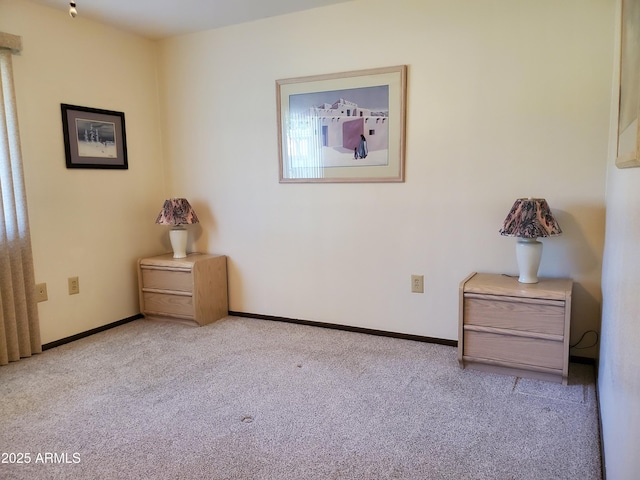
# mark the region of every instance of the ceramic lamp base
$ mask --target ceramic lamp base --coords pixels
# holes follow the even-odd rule
[[[533,238],[519,238],[516,247],[516,254],[520,275],[518,279],[519,283],[528,283],[526,284],[538,283],[537,273],[539,268],[542,252],[542,243]]]
[[[173,258],[184,258],[187,256],[186,251],[188,232],[185,228],[175,228],[170,230],[170,239],[172,247],[174,253]]]

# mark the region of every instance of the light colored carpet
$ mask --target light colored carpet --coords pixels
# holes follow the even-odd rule
[[[270,321],[229,317],[202,328],[138,320],[0,368],[0,452],[30,453],[30,464],[0,463],[0,478],[5,479],[372,479],[528,479],[595,480],[601,478],[596,405],[593,368],[572,363],[569,387],[559,385],[459,369],[455,348],[418,342]]]

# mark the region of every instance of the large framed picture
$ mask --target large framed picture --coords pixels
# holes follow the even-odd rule
[[[638,121],[640,102],[640,0],[623,0],[622,3],[620,55],[620,89],[618,127],[618,139],[616,164],[619,168],[640,167],[640,125]]]
[[[405,119],[406,101],[406,65],[315,76],[276,80],[278,126],[280,183],[325,182],[404,182]]]
[[[124,169],[128,169],[125,122],[124,113],[113,111],[65,104],[61,104],[63,131],[67,168]]]

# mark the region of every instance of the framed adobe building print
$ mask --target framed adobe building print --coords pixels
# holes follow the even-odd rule
[[[406,103],[406,65],[399,66],[280,80],[276,80],[278,126],[280,183],[325,182],[404,182],[405,113]]]

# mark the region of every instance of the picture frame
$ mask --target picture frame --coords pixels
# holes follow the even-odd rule
[[[115,111],[65,104],[61,104],[63,132],[67,168],[112,169],[128,169],[125,120],[124,113]]]
[[[617,147],[616,166],[622,168],[640,167],[640,124],[639,120],[640,97],[640,0],[622,0],[621,23],[619,103]]]
[[[404,182],[404,163],[407,65],[276,80],[276,92],[278,125],[279,183],[347,183],[370,182]]]

